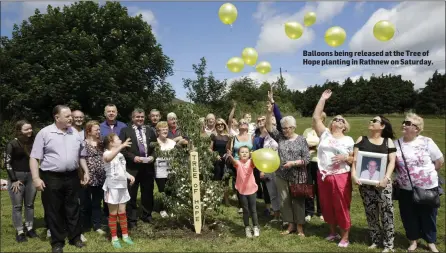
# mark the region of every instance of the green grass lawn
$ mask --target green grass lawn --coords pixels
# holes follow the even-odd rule
[[[328,226],[315,217],[310,223],[305,225],[306,238],[300,238],[295,235],[283,236],[279,234],[283,229],[278,225],[271,225],[263,215],[263,201],[259,200],[258,205],[258,210],[261,226],[261,238],[245,239],[242,219],[235,207],[223,207],[223,214],[213,216],[211,221],[217,221],[217,224],[197,235],[189,229],[173,226],[169,220],[162,220],[158,214],[154,212],[154,223],[149,225],[140,223],[138,228],[131,235],[136,245],[131,246],[125,246],[120,250],[115,250],[105,236],[100,236],[91,231],[85,234],[88,240],[86,248],[80,250],[72,246],[66,245],[65,252],[117,252],[121,251],[134,252],[174,252],[194,251],[239,252],[265,252],[269,251],[294,252],[381,252],[381,249],[370,250],[366,247],[370,244],[364,208],[357,187],[354,187],[353,197],[351,209],[352,223],[350,238],[350,247],[346,249],[340,249],[335,242],[327,242],[323,239],[328,234]],[[15,243],[15,232],[12,225],[11,212],[11,203],[7,192],[3,191],[1,195],[2,199],[1,208],[1,252],[37,252],[50,251],[50,245],[43,227],[43,211],[39,192],[37,196],[35,212],[37,231],[40,237],[21,244]],[[432,138],[445,154],[445,119],[426,119],[424,135]],[[396,251],[406,251],[408,244],[399,214],[398,205],[395,201],[395,225],[396,229],[395,242]],[[442,205],[438,213],[437,226],[437,244],[440,252],[445,252],[445,195],[441,199]],[[367,128],[368,120],[372,117],[347,117],[353,129],[349,134],[355,141],[359,135],[367,134]],[[302,133],[304,129],[310,126],[311,118],[298,119],[298,134]],[[400,124],[404,118],[391,118],[392,123],[396,126],[395,133],[400,136]],[[426,251],[425,242],[421,242],[417,252]],[[445,175],[443,167],[440,174]],[[4,172],[1,178],[5,178]]]

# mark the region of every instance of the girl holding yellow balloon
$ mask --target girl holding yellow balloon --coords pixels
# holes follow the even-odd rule
[[[282,215],[283,221],[288,223],[288,229],[281,234],[286,235],[297,232],[298,236],[304,237],[303,224],[305,224],[305,197],[292,197],[290,193],[290,184],[306,184],[307,180],[306,166],[305,165],[309,163],[310,159],[309,149],[304,137],[295,133],[296,126],[296,122],[295,118],[291,116],[287,116],[281,119],[278,112],[278,107],[274,102],[271,90],[268,96],[272,106],[268,106],[266,124],[266,128],[273,139],[277,141],[278,145],[278,150],[280,161],[279,168],[275,171],[277,192],[279,193],[280,201],[280,211]],[[272,129],[272,117],[273,109],[277,123],[277,129]]]

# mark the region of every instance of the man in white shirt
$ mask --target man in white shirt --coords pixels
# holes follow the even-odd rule
[[[365,179],[370,180],[379,181],[379,173],[380,175],[379,167],[376,161],[374,160],[370,160],[367,164],[366,166],[361,173],[360,176],[361,179]]]

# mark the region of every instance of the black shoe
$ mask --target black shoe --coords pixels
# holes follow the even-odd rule
[[[52,252],[55,253],[63,253],[63,248],[65,247],[58,245],[57,246],[53,246],[52,248]]]
[[[27,240],[25,233],[21,233],[21,234],[16,235],[16,241],[19,243],[26,242]]]
[[[69,243],[72,245],[78,248],[82,248],[86,245],[80,240],[81,239],[77,240],[73,243]]]
[[[143,218],[140,219],[144,222],[147,223],[152,223],[153,219],[152,216],[147,216]]]
[[[137,227],[137,223],[135,223],[131,222],[133,223],[128,223],[128,229],[131,230],[135,229]]]
[[[36,230],[32,229],[26,232],[26,236],[28,236],[30,238],[34,238],[38,237],[38,236],[35,231]]]

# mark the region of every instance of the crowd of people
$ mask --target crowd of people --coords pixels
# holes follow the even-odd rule
[[[383,252],[392,252],[394,248],[395,225],[393,201],[397,198],[402,222],[409,242],[409,251],[415,251],[419,239],[425,239],[431,252],[436,252],[436,222],[438,206],[419,202],[414,197],[414,190],[422,189],[441,195],[438,171],[444,163],[443,155],[433,139],[420,135],[424,128],[424,119],[413,113],[407,114],[401,126],[402,136],[396,139],[390,120],[383,116],[376,116],[368,123],[368,135],[359,137],[356,142],[348,134],[350,126],[346,118],[339,114],[327,123],[323,107],[333,93],[327,89],[321,96],[314,110],[312,125],[301,135],[296,132],[296,119],[291,116],[282,117],[271,90],[268,95],[265,114],[252,123],[249,112],[239,120],[234,117],[236,106],[235,102],[227,121],[210,114],[202,119],[202,137],[211,139],[210,150],[219,154],[214,166],[214,180],[224,180],[227,186],[223,199],[225,204],[229,205],[230,192],[227,174],[232,176],[232,187],[238,200],[238,208],[243,217],[246,237],[259,237],[260,233],[257,211],[257,198],[263,199],[266,207],[264,214],[271,218],[271,222],[283,222],[287,228],[281,235],[295,234],[305,238],[305,225],[315,216],[329,224],[328,241],[338,241],[338,247],[348,247],[351,223],[350,208],[353,187],[358,186],[365,210],[371,240],[369,248],[383,247]],[[160,192],[164,192],[169,173],[169,158],[156,156],[154,143],[158,144],[162,152],[189,146],[189,139],[177,123],[177,115],[173,112],[167,114],[166,121],[162,121],[160,111],[153,109],[149,111],[150,124],[146,125],[145,109],[135,108],[129,125],[117,120],[118,108],[109,103],[104,110],[105,121],[101,123],[94,120],[86,122],[83,112],[59,104],[53,109],[54,123],[42,129],[35,135],[31,124],[24,119],[16,123],[16,137],[7,144],[5,157],[8,176],[8,189],[12,204],[12,217],[18,243],[37,237],[34,226],[34,204],[37,191],[41,191],[45,221],[53,252],[63,252],[66,237],[71,245],[82,248],[87,240],[83,233],[92,229],[99,234],[106,234],[102,218],[107,217],[111,241],[115,248],[121,248],[121,243],[134,244],[128,233],[141,222],[151,223],[154,209],[154,183]],[[356,176],[358,151],[386,154],[388,158],[384,177],[379,179],[377,185],[366,185]],[[274,173],[264,173],[257,169],[251,159],[251,153],[262,148],[270,148],[278,152],[280,166]],[[314,197],[296,197],[291,189],[294,184],[314,184]],[[141,192],[141,210],[138,218],[137,198],[139,187]],[[160,214],[162,218],[168,217],[168,210],[162,204]],[[118,240],[117,223],[121,226],[122,240]],[[22,218],[22,206],[25,207],[25,223]]]

